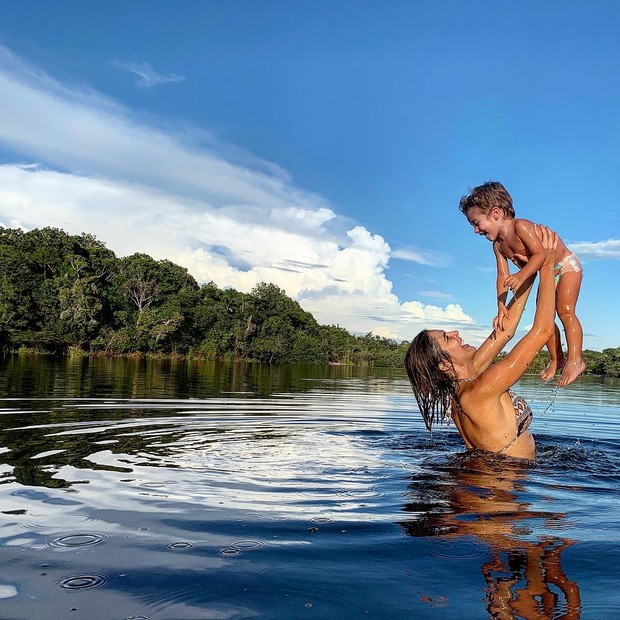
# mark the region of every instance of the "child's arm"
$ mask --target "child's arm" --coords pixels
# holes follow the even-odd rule
[[[497,272],[496,288],[497,292],[498,313],[493,322],[493,329],[503,331],[505,319],[509,319],[509,314],[507,308],[507,302],[508,288],[505,282],[510,275],[507,259],[500,253],[498,243],[494,241],[493,246],[494,253],[496,258]]]
[[[507,288],[514,291],[518,290],[529,277],[539,271],[545,260],[546,253],[541,241],[536,232],[536,226],[532,221],[521,219],[517,219],[514,225],[514,231],[517,237],[523,244],[529,258],[527,263],[516,273],[507,277],[504,284]]]

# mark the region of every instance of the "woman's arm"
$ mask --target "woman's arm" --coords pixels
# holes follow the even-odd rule
[[[546,254],[543,265],[540,270],[539,294],[533,326],[530,330],[514,347],[507,357],[490,367],[478,377],[478,388],[484,390],[485,388],[499,395],[512,386],[525,372],[537,354],[553,333],[555,313],[555,289],[553,268],[558,239],[557,235],[546,227],[540,227],[542,245],[545,249]]]
[[[533,276],[525,282],[513,297],[507,308],[508,313],[504,320],[503,330],[496,328],[476,351],[473,362],[476,373],[479,374],[487,369],[508,342],[513,338],[525,308],[526,303],[532,288],[535,277]]]

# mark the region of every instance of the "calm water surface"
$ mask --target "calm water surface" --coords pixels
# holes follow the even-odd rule
[[[558,392],[528,376],[516,388],[532,403],[537,450],[536,463],[465,453],[457,434],[449,428],[427,435],[402,370],[363,370],[340,367],[277,367],[186,362],[30,358],[19,356],[2,359],[0,373],[0,619],[35,619],[378,618],[552,618],[610,620],[620,616],[617,568],[620,558],[620,382],[587,377]]]

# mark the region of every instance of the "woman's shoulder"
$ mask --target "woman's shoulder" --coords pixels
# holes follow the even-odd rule
[[[510,391],[505,389],[500,391],[493,388],[485,379],[484,375],[487,371],[482,375],[462,388],[457,394],[457,403],[461,413],[477,425],[484,425],[490,422],[496,423],[498,419],[498,415],[505,411],[506,407],[510,408],[511,398]]]
[[[462,383],[459,392],[459,398],[464,399],[471,406],[476,406],[498,400],[506,390],[497,390],[494,376],[497,371],[496,364],[492,364],[489,368],[480,373],[477,377]]]
[[[485,404],[488,400],[493,398],[485,386],[485,382],[483,377],[486,371],[475,378],[462,381],[457,392],[457,401],[463,411],[467,414],[477,411],[480,406]]]

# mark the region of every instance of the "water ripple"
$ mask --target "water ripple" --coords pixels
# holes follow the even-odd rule
[[[82,575],[76,575],[62,579],[59,583],[62,588],[70,590],[94,588],[104,584],[107,582],[107,578],[101,575],[95,574],[86,574]]]
[[[52,541],[52,545],[63,547],[77,547],[97,545],[102,543],[104,539],[102,536],[97,534],[84,533],[82,534],[77,534],[67,535],[56,538]]]
[[[177,542],[174,542],[167,545],[166,546],[167,549],[177,551],[181,550],[185,550],[194,548],[194,544],[190,542],[186,542],[181,541]]]
[[[127,390],[114,391],[119,382],[92,391],[80,372],[70,376],[77,397],[55,397],[68,392],[67,382],[53,390],[45,386],[30,393],[53,395],[48,399],[17,399],[9,405],[11,415],[0,415],[0,472],[2,511],[0,547],[10,580],[3,584],[5,617],[24,617],[22,594],[51,582],[56,598],[43,590],[34,616],[64,617],[67,590],[95,589],[117,574],[120,558],[123,568],[116,588],[103,588],[95,594],[110,606],[109,617],[126,618],[129,612],[154,617],[254,617],[268,609],[271,617],[396,617],[407,607],[413,617],[426,617],[429,605],[438,602],[486,618],[483,596],[497,593],[512,579],[525,589],[530,572],[559,569],[567,573],[550,584],[574,583],[584,588],[584,617],[612,609],[614,575],[601,569],[601,557],[612,566],[619,549],[617,504],[620,499],[620,391],[597,383],[548,394],[539,388],[532,400],[538,455],[533,464],[466,453],[453,426],[427,434],[404,375],[384,380],[374,368],[361,377],[308,377],[293,389],[262,389],[244,380],[224,386],[229,393],[177,384],[153,361],[152,390],[141,375],[119,375]],[[518,388],[527,397],[540,382],[527,381]],[[188,381],[201,381],[200,371],[194,371]]]

